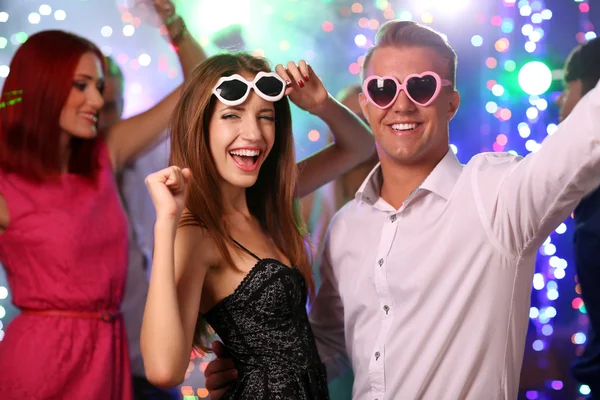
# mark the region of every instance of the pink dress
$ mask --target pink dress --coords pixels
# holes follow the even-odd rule
[[[60,182],[38,184],[27,181],[16,175],[0,172],[0,193],[6,200],[11,218],[8,227],[0,237],[0,259],[6,271],[14,302],[23,312],[10,323],[0,344],[0,398],[4,400],[51,399],[132,400],[131,380],[125,330],[119,309],[125,287],[127,254],[127,221],[119,200],[106,145],[99,141],[100,170],[95,183],[73,174],[63,174]]]

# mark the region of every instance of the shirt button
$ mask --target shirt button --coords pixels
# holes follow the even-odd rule
[[[384,305],[383,309],[386,313],[387,315],[390,309],[388,305]]]
[[[382,266],[384,262],[383,258],[379,259],[378,262],[379,266]]]
[[[380,356],[380,352],[378,350],[375,354],[376,361],[377,360],[378,360]]]
[[[390,220],[393,224],[396,220],[396,214],[392,215],[390,218]]]

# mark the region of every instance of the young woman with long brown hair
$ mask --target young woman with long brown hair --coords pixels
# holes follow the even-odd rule
[[[312,69],[303,61],[278,66],[274,74],[265,61],[246,54],[224,54],[210,58],[198,66],[183,93],[172,119],[172,166],[149,176],[147,181],[157,212],[153,269],[142,330],[142,352],[148,379],[157,385],[170,386],[183,381],[192,345],[206,346],[203,337],[205,321],[218,333],[234,359],[240,376],[225,398],[234,399],[328,399],[326,375],[318,355],[306,313],[306,301],[314,286],[309,259],[305,246],[303,225],[296,200],[349,170],[372,155],[373,140],[367,127],[356,116],[330,96]],[[328,124],[336,139],[334,144],[296,165],[289,104],[287,96],[299,107],[321,118]]]

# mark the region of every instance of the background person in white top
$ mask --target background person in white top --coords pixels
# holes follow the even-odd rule
[[[143,230],[146,222],[151,234],[155,217],[152,203],[144,182],[147,173],[139,175],[140,163],[155,163],[149,170],[156,170],[166,167],[168,156],[163,161],[156,155],[165,149],[166,128],[173,109],[179,97],[179,90],[174,96],[170,96],[158,103],[158,105],[143,114],[148,122],[137,127],[152,133],[161,144],[144,154],[132,164],[124,166],[116,177],[120,196],[129,220],[129,242],[127,278],[125,292],[121,307],[126,327],[135,400],[173,400],[182,398],[179,388],[163,389],[150,384],[146,378],[140,347],[140,339],[141,327],[148,289],[148,279],[153,247],[145,245],[144,240],[150,234]],[[157,14],[166,27],[171,43],[174,47],[185,76],[199,63],[206,58],[205,52],[188,31],[182,17],[177,14],[173,2],[169,0],[154,0],[153,4]],[[124,75],[114,60],[108,58],[105,82],[104,105],[99,119],[101,132],[105,132],[108,128],[121,120],[124,109]],[[148,212],[149,207],[152,213]]]
[[[414,22],[392,21],[381,27],[374,46],[365,58],[363,79],[370,81],[372,76],[392,77],[408,87],[396,96],[394,80],[376,78],[360,96],[361,107],[375,135],[380,162],[351,201],[333,219],[326,241],[321,268],[322,284],[311,311],[312,327],[331,380],[350,363],[354,371],[353,399],[412,399],[516,399],[528,319],[532,276],[537,249],[586,194],[600,185],[600,88],[592,89],[538,151],[523,158],[504,153],[479,154],[463,167],[449,149],[448,125],[459,107],[459,94],[454,88],[456,54],[440,35]],[[227,360],[220,359],[207,369],[207,389],[217,389],[229,373]],[[437,97],[430,96],[432,79],[440,89]],[[421,79],[412,75],[426,72],[429,77]]]

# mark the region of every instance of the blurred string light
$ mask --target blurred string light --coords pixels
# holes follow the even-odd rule
[[[522,23],[520,31],[523,36],[525,51],[532,54],[537,60],[527,62],[518,67],[517,78],[520,95],[528,96],[529,105],[525,110],[525,121],[521,122],[518,127],[519,134],[525,141],[525,148],[527,152],[536,152],[541,147],[541,143],[546,135],[547,127],[542,123],[549,103],[545,98],[553,80],[551,69],[538,57],[543,57],[543,40],[545,36],[544,27],[552,17],[551,11],[546,9],[544,1],[538,0],[531,1],[520,0],[517,4]],[[537,316],[530,313],[530,317],[536,328],[536,337],[532,344],[531,349],[536,352],[541,352],[539,359],[542,364],[548,361],[546,350],[550,348],[554,332],[554,320],[558,313],[558,303],[561,293],[558,282],[565,277],[566,261],[557,256],[557,248],[553,241],[554,234],[551,234],[540,247],[533,284],[535,291],[532,297],[532,307],[538,310]],[[551,381],[549,390],[560,390],[564,387],[562,381]],[[561,225],[558,230],[563,234],[566,230],[566,226]],[[537,398],[537,391],[535,396],[528,396],[528,398]]]
[[[101,29],[101,34],[102,36],[107,38],[111,36],[113,32],[113,31],[112,27],[108,26],[103,26]]]
[[[521,150],[524,154],[538,151],[544,138],[554,133],[557,127],[554,121],[548,121],[547,111],[551,102],[549,90],[555,77],[543,59],[547,25],[554,21],[552,11],[547,9],[543,0],[503,0],[504,9],[487,19],[492,27],[496,27],[493,35],[484,36],[478,33],[471,38],[471,44],[475,47],[482,47],[488,51],[482,56],[486,72],[485,76],[484,107],[490,118],[486,124],[487,130],[496,134],[482,136],[484,150],[488,149],[492,137],[491,149],[495,151]],[[569,221],[559,226],[546,240],[540,248],[533,281],[532,301],[529,316],[535,327],[535,336],[526,352],[539,352],[540,367],[548,361],[547,353],[551,346],[555,332],[554,322],[565,301],[564,297],[570,292],[570,282],[562,283],[570,266],[568,261],[561,256],[562,251],[557,245],[560,236],[568,233],[569,225]],[[556,380],[547,382],[547,387],[525,393],[527,399],[554,398],[552,392],[564,390],[564,382]],[[580,349],[586,341],[585,327],[579,326],[572,335],[571,342]],[[584,21],[578,39],[595,37],[592,25]],[[565,299],[577,312],[584,313],[586,308],[578,294],[572,301]],[[523,51],[531,54],[526,61],[522,57],[511,59]],[[586,7],[580,7],[581,13],[587,15]],[[523,106],[520,98],[528,99]],[[578,391],[584,394],[589,388]]]
[[[33,12],[34,13],[30,13],[28,19],[29,23],[34,24],[39,24],[41,20],[41,17],[39,13]]]
[[[52,9],[49,5],[43,4],[41,6],[40,4],[39,11],[40,15],[47,16],[51,14],[52,13]]]
[[[581,43],[592,39],[596,37],[595,29],[593,25],[589,19],[589,13],[590,7],[587,0],[584,1],[580,0],[575,0],[578,6],[580,13],[580,31],[576,35],[576,40]]]
[[[66,12],[63,10],[56,10],[54,13],[54,18],[58,21],[62,21],[66,19],[67,17]]]

